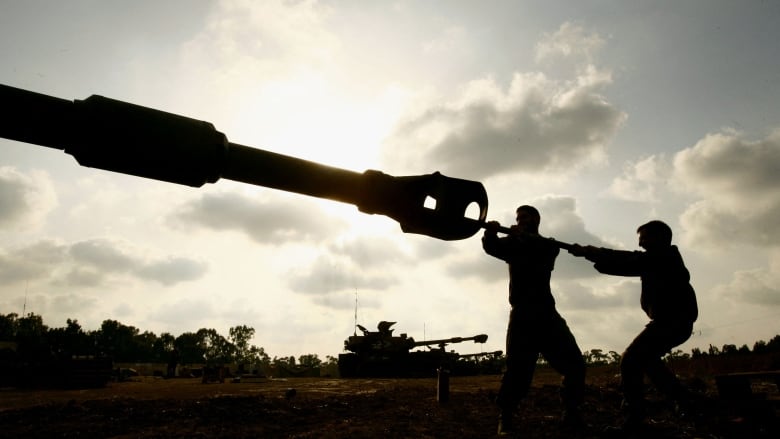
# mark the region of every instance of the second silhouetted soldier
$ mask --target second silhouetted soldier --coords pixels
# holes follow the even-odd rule
[[[624,351],[621,363],[621,373],[625,408],[628,414],[623,428],[630,430],[638,428],[643,422],[645,415],[643,389],[643,378],[646,373],[657,388],[680,405],[687,405],[684,389],[674,374],[665,366],[661,358],[673,348],[688,340],[692,333],[692,327],[698,316],[698,308],[695,293],[690,283],[690,276],[677,247],[672,244],[672,230],[666,223],[655,220],[638,227],[639,245],[647,251],[625,251],[575,245],[568,251],[577,256],[583,256],[595,263],[595,267],[600,273],[625,276],[639,276],[641,280],[640,306],[651,320]]]

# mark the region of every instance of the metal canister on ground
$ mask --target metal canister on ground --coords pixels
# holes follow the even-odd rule
[[[438,373],[437,388],[437,401],[441,404],[448,402],[449,398],[449,383],[450,371],[443,368],[436,369]]]

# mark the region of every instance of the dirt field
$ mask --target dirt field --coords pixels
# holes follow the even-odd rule
[[[19,438],[77,437],[82,438],[350,438],[476,438],[495,436],[497,413],[492,401],[499,384],[499,376],[451,377],[448,403],[437,402],[437,383],[435,379],[337,379],[323,378],[255,379],[251,381],[204,384],[198,379],[166,379],[143,377],[127,382],[111,383],[105,388],[82,390],[30,390],[0,389],[0,436]],[[590,426],[584,434],[576,435],[559,427],[558,375],[543,371],[537,373],[532,394],[517,412],[518,438],[608,437],[603,428],[618,424],[620,396],[614,372],[591,373],[584,412]],[[776,437],[774,412],[759,419],[755,406],[740,407],[717,400],[710,385],[701,395],[697,416],[681,419],[651,393],[652,421],[643,437],[689,438]]]

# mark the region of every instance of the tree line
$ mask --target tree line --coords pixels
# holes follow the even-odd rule
[[[315,354],[305,354],[298,357],[270,357],[263,348],[250,343],[255,334],[255,329],[245,325],[230,327],[227,338],[214,329],[202,328],[194,332],[186,332],[176,336],[166,332],[158,335],[150,331],[141,331],[136,327],[125,325],[115,320],[104,320],[98,330],[84,330],[76,319],[67,319],[64,327],[51,328],[45,325],[41,316],[31,313],[21,316],[15,313],[0,315],[0,349],[4,341],[14,343],[16,356],[31,361],[44,361],[51,358],[65,359],[75,356],[104,356],[121,363],[167,363],[174,360],[179,364],[200,364],[213,365],[236,364],[264,370],[274,367],[301,367],[312,368],[335,365],[338,358],[328,355],[324,361]],[[678,349],[667,354],[666,360],[682,360],[713,356],[726,356],[748,354],[780,353],[780,335],[776,335],[767,342],[762,340],[756,341],[751,349],[746,344],[739,347],[732,344],[725,344],[720,348],[711,344],[706,350],[694,347],[689,354]],[[601,349],[592,349],[582,353],[587,365],[618,364],[622,356],[614,351],[605,352]],[[545,361],[540,356],[540,364]]]
[[[256,329],[245,325],[231,327],[226,337],[213,328],[202,328],[194,332],[186,332],[176,336],[166,332],[158,335],[150,331],[142,331],[133,326],[125,325],[115,320],[104,320],[98,330],[84,330],[76,319],[67,319],[65,327],[48,327],[41,316],[31,312],[21,317],[15,313],[0,315],[0,343],[13,343],[13,350],[16,356],[27,361],[46,361],[52,359],[65,359],[83,356],[98,356],[111,358],[114,362],[127,363],[165,363],[219,365],[230,364],[243,365],[257,369],[267,369],[271,367],[316,367],[337,362],[335,358],[328,356],[325,363],[315,354],[308,354],[295,357],[270,357],[263,348],[250,344]]]
[[[697,347],[692,349],[690,354],[678,349],[671,351],[663,358],[668,361],[694,359],[706,357],[719,357],[752,354],[757,354],[780,353],[780,335],[776,335],[767,342],[762,340],[754,342],[752,349],[745,344],[739,347],[733,344],[725,344],[720,348],[711,344],[705,351]],[[620,363],[621,358],[621,354],[614,351],[609,351],[605,353],[602,349],[593,349],[583,352],[583,357],[587,365],[595,365],[616,364]]]

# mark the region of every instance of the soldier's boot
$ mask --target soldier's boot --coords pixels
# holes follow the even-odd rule
[[[513,410],[501,410],[499,417],[498,424],[497,434],[500,436],[508,436],[513,434],[516,432],[515,427],[513,421]]]
[[[625,413],[623,421],[619,426],[609,426],[604,429],[604,437],[609,438],[619,438],[632,437],[637,434],[641,433],[641,431],[645,426],[645,414],[643,405],[641,402],[637,403],[637,402],[629,404],[624,400],[621,405],[621,409]]]
[[[626,414],[625,418],[621,426],[621,430],[628,433],[635,432],[643,428],[646,415],[643,401],[635,401],[630,403],[626,402],[623,403],[623,408]]]
[[[587,424],[583,419],[579,410],[577,407],[568,407],[564,409],[561,418],[561,427],[570,433],[584,433],[587,428]]]

